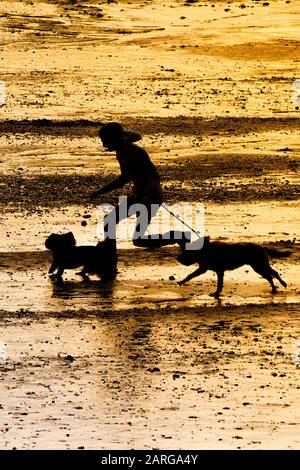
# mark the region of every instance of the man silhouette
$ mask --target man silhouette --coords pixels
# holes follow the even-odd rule
[[[116,225],[122,220],[134,214],[138,214],[137,222],[133,238],[134,246],[154,248],[166,245],[172,245],[177,243],[181,245],[186,242],[190,242],[191,236],[190,232],[182,232],[175,229],[164,234],[150,235],[146,236],[145,232],[152,218],[155,215],[163,201],[162,190],[158,171],[145,150],[133,143],[141,139],[141,135],[129,131],[125,131],[120,123],[109,123],[102,126],[99,132],[99,136],[104,147],[109,151],[115,151],[120,166],[121,174],[114,180],[92,194],[92,200],[111,191],[122,187],[129,182],[133,182],[133,193],[129,196],[104,218],[104,229],[105,237],[116,239]]]

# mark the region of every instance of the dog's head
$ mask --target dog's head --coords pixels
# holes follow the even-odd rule
[[[69,249],[75,247],[76,243],[74,236],[72,232],[68,232],[68,233],[60,235],[58,234],[52,234],[46,239],[45,243],[45,247],[50,250],[53,251],[61,251],[65,249]]]
[[[201,257],[201,253],[204,253],[205,250],[209,244],[209,237],[204,237],[203,239],[203,243],[201,247],[202,248],[197,248],[193,249],[193,246],[188,247],[183,249],[182,253],[178,256],[177,261],[186,266],[189,266],[199,261]],[[198,242],[199,241],[195,242],[195,246],[196,248]]]

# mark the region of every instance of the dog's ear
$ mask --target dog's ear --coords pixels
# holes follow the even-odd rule
[[[177,242],[183,254],[186,250],[186,241],[184,240],[180,240]]]
[[[205,236],[204,239],[204,245],[208,245],[210,242],[210,236]]]
[[[76,245],[76,241],[74,236],[72,232],[71,231],[65,234],[65,240],[66,244],[70,247],[75,247]]]

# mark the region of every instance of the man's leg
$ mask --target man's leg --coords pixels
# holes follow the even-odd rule
[[[138,203],[134,196],[130,196],[113,209],[110,213],[105,216],[104,221],[104,238],[107,239],[107,238],[116,240],[116,224],[132,215],[137,214],[137,222],[133,237],[133,245],[140,247],[156,248],[169,245],[173,245],[177,243],[181,246],[186,243],[190,243],[191,237],[190,232],[185,232],[174,230],[162,234],[144,235],[152,219],[156,214],[160,207],[160,202],[145,205],[141,203]]]
[[[152,218],[156,215],[160,207],[160,203],[156,203],[148,205],[144,205],[144,210],[138,211],[137,222],[133,238],[133,245],[140,247],[156,248],[169,245],[173,245],[177,243],[181,246],[182,244],[189,243],[191,239],[191,235],[190,232],[185,232],[174,230],[167,232],[163,234],[144,235],[150,223]]]
[[[135,246],[142,247],[155,248],[161,246],[159,243],[158,235],[144,235],[152,219],[156,214],[160,207],[160,203],[154,203],[147,205],[142,205],[141,210],[137,210],[137,220],[135,229],[133,237],[133,243]],[[138,205],[135,207],[138,208]]]

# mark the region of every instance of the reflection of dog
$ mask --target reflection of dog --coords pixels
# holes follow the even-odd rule
[[[198,250],[184,250],[182,254],[178,257],[178,261],[185,266],[189,266],[195,263],[199,263],[199,268],[178,283],[181,285],[184,284],[193,278],[202,274],[209,270],[216,272],[218,279],[216,292],[210,295],[218,298],[222,290],[224,274],[225,270],[233,270],[244,265],[251,265],[252,269],[270,282],[272,289],[272,293],[276,293],[277,291],[272,278],[276,278],[285,288],[286,284],[275,270],[270,267],[268,255],[279,258],[288,256],[292,253],[288,251],[282,252],[272,249],[265,249],[258,245],[250,243],[229,244],[218,242],[210,242],[209,237],[205,237],[202,249]]]
[[[76,273],[87,279],[87,273],[91,273],[97,274],[103,279],[109,280],[116,278],[117,268],[117,262],[116,241],[108,239],[97,244],[97,246],[82,246],[76,247],[76,242],[72,231],[62,235],[52,234],[48,237],[45,243],[46,248],[53,252],[53,261],[48,273],[60,280],[65,269],[73,269],[83,266],[82,272]],[[53,273],[57,270],[56,275]]]

